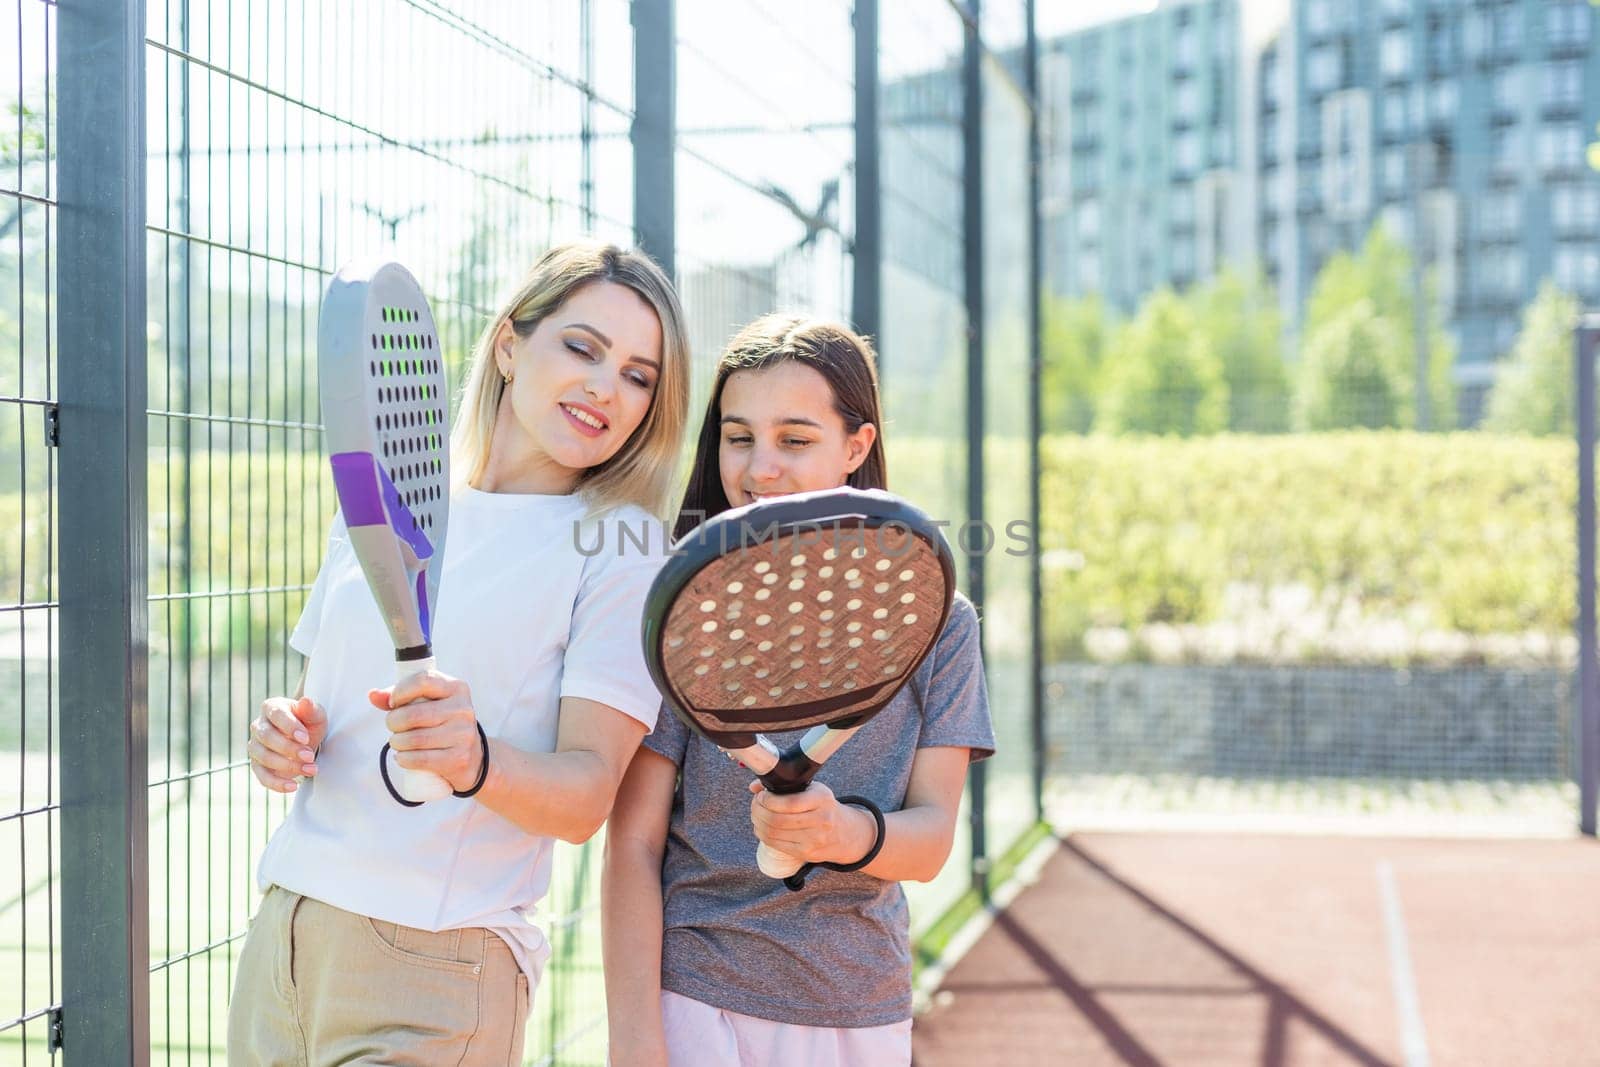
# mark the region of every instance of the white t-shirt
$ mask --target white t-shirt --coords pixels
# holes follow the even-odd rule
[[[272,884],[372,918],[429,930],[484,926],[504,935],[534,984],[550,951],[530,916],[549,886],[553,838],[528,834],[475,800],[449,797],[406,809],[387,795],[376,762],[388,735],[383,713],[368,703],[367,690],[391,685],[397,675],[393,648],[339,518],[335,518],[325,559],[289,643],[310,659],[304,693],[325,708],[330,723],[313,778],[302,781],[287,818],[267,844],[257,876],[262,890]],[[644,664],[639,630],[645,595],[665,556],[662,525],[638,508],[618,508],[595,520],[578,496],[500,495],[465,488],[452,498],[433,634],[438,669],[469,684],[474,708],[486,734],[527,751],[554,751],[561,696],[596,700],[653,727],[661,700]]]

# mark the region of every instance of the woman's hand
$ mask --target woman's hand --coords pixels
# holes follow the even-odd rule
[[[369,699],[376,708],[387,712],[386,724],[391,733],[390,742],[397,763],[403,768],[429,771],[442,777],[455,791],[467,791],[477,780],[483,757],[470,690],[466,682],[432,670],[414,676],[391,687],[369,691]]]
[[[854,863],[866,855],[876,840],[876,822],[870,813],[858,807],[839,803],[827,785],[813,781],[801,793],[773,794],[759,780],[751,783],[751,819],[757,839],[768,847],[806,863]]]
[[[308,698],[273,697],[263,701],[259,714],[250,724],[251,739],[246,747],[252,773],[266,788],[282,793],[294,792],[298,786],[298,777],[316,775],[315,754],[327,734],[327,719],[323,709]]]

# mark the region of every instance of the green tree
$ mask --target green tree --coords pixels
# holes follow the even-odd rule
[[[1406,382],[1396,425],[1409,428],[1416,426],[1415,389],[1415,323],[1411,253],[1380,223],[1372,228],[1358,253],[1339,252],[1328,259],[1317,276],[1308,300],[1305,333],[1308,339],[1362,301],[1370,303],[1371,311],[1395,337],[1395,344],[1385,346],[1384,355],[1392,361],[1387,374],[1392,383]],[[1452,372],[1456,349],[1437,312],[1436,302],[1429,301],[1435,307],[1428,326],[1427,392],[1430,429],[1450,429],[1455,423],[1455,399]]]
[[[1484,423],[1486,429],[1514,433],[1571,435],[1574,431],[1574,387],[1572,338],[1580,310],[1576,299],[1547,281],[1524,311],[1521,327],[1510,355],[1498,369]]]
[[[1096,428],[1115,433],[1145,433],[1190,436],[1225,430],[1228,417],[1228,388],[1218,356],[1201,341],[1192,309],[1170,289],[1161,289],[1146,300],[1135,318],[1118,332],[1106,356],[1100,407],[1095,420]]]
[[[1082,298],[1054,298],[1043,308],[1041,378],[1043,421],[1046,432],[1085,433],[1093,426],[1102,360],[1113,327],[1097,294]]]
[[[1187,293],[1201,341],[1219,359],[1229,395],[1228,428],[1240,432],[1282,432],[1288,428],[1290,412],[1289,380],[1281,350],[1281,320],[1272,290],[1258,274],[1242,274],[1230,268]]]
[[[1308,336],[1303,351],[1296,408],[1296,425],[1306,430],[1397,427],[1403,425],[1410,406],[1411,380],[1399,370],[1405,351],[1394,325],[1379,313],[1370,300],[1364,298],[1316,326]]]

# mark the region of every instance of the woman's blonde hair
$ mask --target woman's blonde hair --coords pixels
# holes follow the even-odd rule
[[[487,465],[494,426],[506,385],[494,361],[494,343],[502,323],[509,321],[519,336],[526,336],[584,285],[606,280],[629,288],[654,310],[662,332],[662,364],[652,401],[642,423],[612,458],[581,473],[578,491],[595,511],[633,503],[662,518],[670,511],[689,394],[689,342],[675,289],[660,268],[643,253],[592,240],[580,240],[552,247],[537,262],[485,327],[473,348],[452,435],[452,471],[455,484],[477,484]]]

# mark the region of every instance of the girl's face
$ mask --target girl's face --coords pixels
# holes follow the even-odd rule
[[[839,487],[864,462],[875,439],[877,429],[868,422],[851,434],[835,408],[833,390],[819,371],[798,362],[786,360],[761,369],[736,371],[726,379],[721,397],[720,477],[729,504],[735,507],[786,494]]]
[[[527,336],[519,336],[507,320],[495,340],[494,355],[499,373],[512,373],[497,415],[486,481],[493,481],[493,491],[564,493],[573,490],[581,473],[612,458],[641,424],[649,410],[661,372],[663,335],[655,311],[636,292],[613,281],[596,281],[578,289]]]

